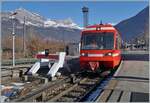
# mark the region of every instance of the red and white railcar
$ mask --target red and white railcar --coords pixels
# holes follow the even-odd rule
[[[121,49],[120,51],[121,43],[121,38],[119,33],[118,32],[112,25],[108,24],[100,24],[98,25],[88,26],[82,30],[81,42],[80,55],[80,66],[82,70],[103,71],[102,70],[103,68],[104,72],[106,70],[110,70],[114,68],[119,65],[119,64],[121,60]]]

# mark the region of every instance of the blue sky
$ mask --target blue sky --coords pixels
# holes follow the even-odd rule
[[[12,11],[20,7],[24,8],[28,10],[39,14],[45,17],[45,18],[56,19],[63,19],[70,18],[76,23],[82,27],[83,25],[83,16],[81,10],[82,7],[85,6],[89,7],[89,24],[95,24],[100,23],[101,19],[103,22],[104,23],[118,23],[123,20],[133,16],[143,9],[147,6],[148,6],[148,0],[146,1],[136,1],[132,2],[128,1],[121,2],[117,1],[94,1],[96,2],[88,1],[83,1],[85,2],[79,1],[75,1],[71,2],[67,1],[57,2],[53,1],[45,1],[33,2],[35,1],[17,2],[19,1],[14,2],[8,1],[2,2],[1,9],[3,11]]]

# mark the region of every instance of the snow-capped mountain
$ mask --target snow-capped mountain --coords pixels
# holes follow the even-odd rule
[[[14,11],[18,13],[17,14],[15,17],[22,23],[24,23],[24,17],[26,22],[27,20],[26,24],[30,25],[39,26],[43,26],[44,24],[44,22],[45,18],[36,13],[30,12],[25,9],[21,8],[17,9]]]
[[[16,9],[15,11],[2,12],[1,15],[2,20],[8,21],[9,20],[13,18],[17,19],[21,24],[24,23],[24,18],[26,22],[25,21],[26,25],[42,26],[44,25],[44,22],[46,19],[38,14],[31,12],[30,12],[27,10],[22,8],[18,8],[20,9]],[[14,16],[11,16],[12,12],[13,13],[15,12],[18,13]]]
[[[57,27],[55,28],[60,27],[65,27],[75,29],[81,29],[81,27],[80,27],[75,23],[70,19],[72,18],[68,18],[63,20],[53,20],[44,18],[44,17],[37,13],[31,12],[23,8],[18,8],[20,9],[16,9],[15,11],[7,12],[9,13],[3,12],[2,15],[3,20],[7,20],[11,18],[10,16],[13,12],[17,12],[17,14],[15,16],[16,19],[20,21],[18,22],[22,23],[20,24],[24,23],[24,18],[25,20],[25,24],[27,25],[31,25],[39,27],[47,27],[45,28],[50,27]]]
[[[47,19],[37,13],[34,13],[22,8],[18,8],[20,9],[16,9],[15,11],[1,12],[1,27],[2,37],[5,36],[10,35],[12,32],[12,16],[10,16],[12,13],[17,12],[13,20],[15,23],[15,35],[22,36],[23,34],[23,30],[24,18],[25,20],[25,25],[26,23],[25,30],[26,35],[28,38],[28,36],[33,34],[39,36],[43,38],[43,40],[47,39],[52,40],[56,40],[60,41],[64,40],[70,42],[79,42],[80,38],[80,33],[82,28],[80,27],[69,18],[62,20]]]
[[[49,19],[44,22],[44,27],[64,27],[76,29],[83,29],[76,24],[69,18],[68,19],[62,20],[53,20]]]

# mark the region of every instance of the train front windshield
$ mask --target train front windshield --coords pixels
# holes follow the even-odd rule
[[[103,49],[105,50],[114,49],[114,33],[110,32],[105,32],[101,33],[85,33],[82,35],[81,42],[81,49],[84,50],[103,50]]]

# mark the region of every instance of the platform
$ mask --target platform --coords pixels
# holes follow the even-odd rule
[[[149,54],[139,53],[135,53],[131,54],[125,53],[127,54],[123,54],[123,60],[120,66],[112,79],[109,83],[104,89],[104,90],[100,96],[97,100],[97,102],[148,102],[149,100],[149,58]]]

